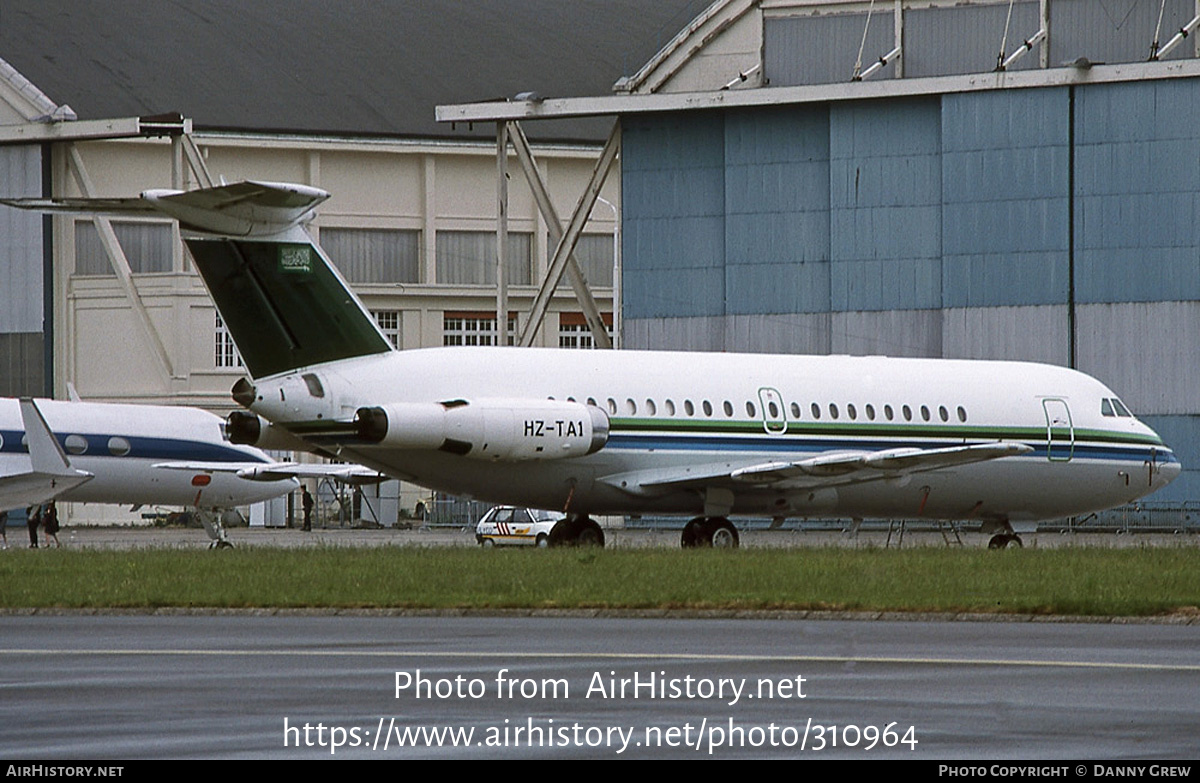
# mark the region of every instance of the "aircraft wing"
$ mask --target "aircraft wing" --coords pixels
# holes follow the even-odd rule
[[[627,490],[648,494],[690,487],[721,486],[748,489],[752,488],[785,489],[816,488],[892,478],[904,475],[1025,454],[1034,451],[1029,445],[1010,441],[995,442],[928,449],[903,448],[874,451],[846,451],[825,453],[801,460],[789,461],[784,460],[746,464],[727,463],[607,477],[602,480]]]
[[[207,473],[231,473],[248,480],[265,482],[308,478],[327,478],[349,484],[372,484],[388,480],[388,476],[355,464],[333,464],[282,462],[267,463],[253,462],[236,463],[226,462],[213,463],[207,462],[172,462],[168,463],[157,463],[153,467],[157,468]]]
[[[19,403],[30,455],[31,470],[0,477],[0,508],[5,509],[23,507],[48,501],[68,490],[80,485],[93,478],[93,474],[72,468],[68,458],[47,424],[33,399],[22,398]]]

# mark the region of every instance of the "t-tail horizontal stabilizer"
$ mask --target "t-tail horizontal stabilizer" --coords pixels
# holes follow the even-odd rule
[[[24,398],[20,400],[20,409],[25,430],[31,465],[30,471],[0,477],[0,509],[10,509],[43,503],[93,478],[93,474],[72,468],[66,455],[32,399]]]
[[[324,362],[392,351],[392,347],[368,312],[304,228],[317,206],[330,197],[328,192],[307,185],[252,181],[187,191],[147,190],[135,199],[0,199],[0,203],[25,209],[107,215],[158,214],[178,220],[194,262],[251,376],[256,379]]]
[[[224,236],[243,237],[273,235],[312,219],[314,208],[331,196],[326,191],[306,185],[255,181],[245,181],[239,183],[189,191],[162,189],[147,190],[135,198],[70,198],[42,199],[34,198],[0,199],[0,203],[20,208],[48,212],[80,213],[106,216],[151,215],[158,213],[178,220],[182,228]]]

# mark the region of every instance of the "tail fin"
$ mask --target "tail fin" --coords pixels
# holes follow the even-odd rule
[[[235,239],[226,237],[194,236],[184,237],[196,266],[251,375],[255,379],[318,363],[390,351],[392,346],[381,333],[373,319],[302,227],[296,226],[283,234],[263,239]]]
[[[0,199],[0,203],[33,210],[98,214],[165,214],[178,220],[198,270],[249,371],[255,379],[313,364],[390,351],[392,347],[373,319],[302,226],[312,218],[315,207],[329,197],[328,192],[310,186],[252,181],[190,191],[148,190],[135,199]]]

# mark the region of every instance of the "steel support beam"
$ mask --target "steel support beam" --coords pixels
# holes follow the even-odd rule
[[[530,346],[543,320],[552,295],[559,283],[582,230],[588,219],[605,180],[619,152],[621,135],[619,121],[614,121],[612,129],[585,189],[581,195],[564,232],[557,245],[546,275],[534,301],[529,318],[521,335],[520,346]]]
[[[499,121],[496,125],[497,200],[496,285],[496,317],[497,345],[506,346],[508,342],[508,302],[507,279],[508,211],[508,176],[507,165],[508,123]]]
[[[122,287],[152,353],[167,379],[176,378],[169,356],[159,335],[137,290],[130,266],[112,226],[111,219],[96,215],[92,219],[118,281]],[[84,197],[91,198],[95,196],[93,185],[76,147],[73,143],[67,145],[69,167],[76,183]]]
[[[551,244],[557,249],[563,238],[562,222],[552,202],[546,185],[536,164],[531,147],[519,123],[510,123],[509,134],[519,162],[528,182],[540,212],[547,225]],[[567,272],[586,321],[593,335],[594,343],[599,348],[613,348],[612,342],[600,311],[574,254],[570,251],[567,262]]]

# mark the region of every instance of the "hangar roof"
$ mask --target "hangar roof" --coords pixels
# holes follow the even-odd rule
[[[607,94],[618,77],[634,73],[696,15],[710,0],[419,0],[106,0],[102,3],[81,3],[76,0],[5,0],[0,7],[0,56],[57,104],[69,104],[81,120],[181,112],[199,129],[316,134],[434,137],[493,137],[493,127],[454,127],[434,121],[436,104],[484,102],[532,90],[545,97]],[[587,118],[540,124],[529,133],[542,139],[602,141],[609,123]]]

